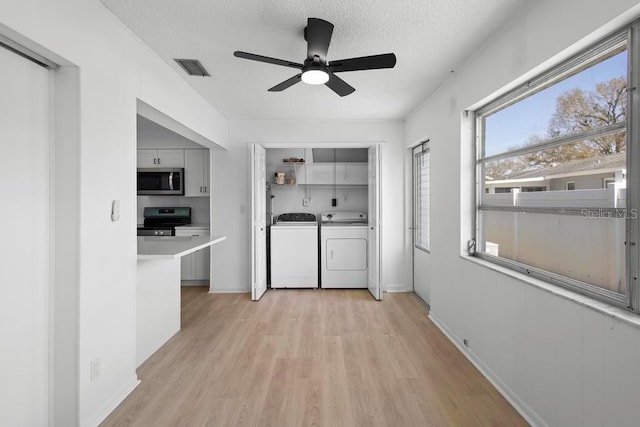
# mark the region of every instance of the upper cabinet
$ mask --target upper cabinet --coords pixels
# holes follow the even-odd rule
[[[296,170],[297,180],[297,184],[318,185],[335,185],[339,186],[360,185],[368,185],[368,176],[367,163],[359,162],[346,162],[344,163],[317,163],[307,164],[301,167]]]
[[[210,172],[209,149],[189,149],[184,151],[185,183],[185,197],[208,197],[210,194]]]
[[[361,162],[351,162],[349,163],[336,163],[335,184],[338,185],[368,185],[368,164]]]
[[[185,163],[184,150],[176,149],[137,149],[137,168],[185,168]]]

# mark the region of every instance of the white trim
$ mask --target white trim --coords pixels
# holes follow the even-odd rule
[[[164,113],[155,108],[138,98],[136,100],[137,104],[137,114],[190,140],[202,146],[211,150],[227,150],[227,147],[202,135],[186,126]]]
[[[619,321],[623,322],[632,327],[640,328],[640,317],[635,313],[625,309],[570,290],[530,276],[512,269],[505,267],[493,262],[487,261],[475,256],[465,255],[460,255],[461,259],[471,262],[512,278],[522,283],[534,286],[536,288],[572,302]]]
[[[360,141],[356,142],[352,141],[345,141],[317,142],[319,141],[311,142],[276,142],[254,141],[249,143],[251,143],[259,145],[266,149],[279,148],[354,148],[369,148],[376,145],[384,146],[385,141],[370,141],[366,142]]]
[[[488,366],[468,347],[442,322],[433,314],[430,311],[429,318],[440,330],[481,373],[496,389],[514,408],[531,426],[548,426],[540,416],[516,393]]]
[[[229,294],[240,293],[244,294],[246,293],[251,294],[251,289],[247,289],[227,288],[221,288],[211,289],[211,287],[208,293],[211,294]],[[269,290],[268,288],[267,291]]]
[[[109,414],[114,411],[117,406],[124,401],[124,399],[142,382],[135,376],[126,383],[124,387],[109,400],[102,405],[87,419],[79,424],[82,426],[97,426],[104,421]]]
[[[390,293],[400,293],[413,292],[413,288],[410,286],[406,284],[387,284],[386,287],[385,292]]]

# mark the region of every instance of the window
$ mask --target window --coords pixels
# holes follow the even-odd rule
[[[628,134],[640,125],[629,111],[631,104],[627,87],[639,87],[638,74],[628,65],[632,62],[631,31],[636,31],[636,24],[595,45],[573,58],[475,111],[477,143],[476,172],[477,201],[474,255],[557,285],[638,311],[638,252],[627,241],[637,241],[636,200],[629,186],[638,181],[622,179],[619,186],[607,188],[606,184],[626,175],[628,164],[638,164],[627,159],[627,153],[635,153],[638,149],[627,151],[627,145],[637,143]],[[633,178],[639,172],[631,170]]]
[[[413,149],[413,177],[414,199],[414,244],[416,248],[428,251],[430,250],[430,151],[428,145],[428,140]]]

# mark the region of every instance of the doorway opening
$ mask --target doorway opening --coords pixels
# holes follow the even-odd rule
[[[332,145],[250,144],[251,204],[252,299],[257,300],[270,288],[368,288],[375,299],[382,299],[379,225],[380,211],[380,144],[342,144]],[[339,229],[330,226],[337,225],[338,219],[344,220]]]

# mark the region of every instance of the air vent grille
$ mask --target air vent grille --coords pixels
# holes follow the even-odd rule
[[[184,69],[186,73],[192,76],[200,76],[204,77],[206,76],[211,76],[198,60],[192,59],[173,59]]]

